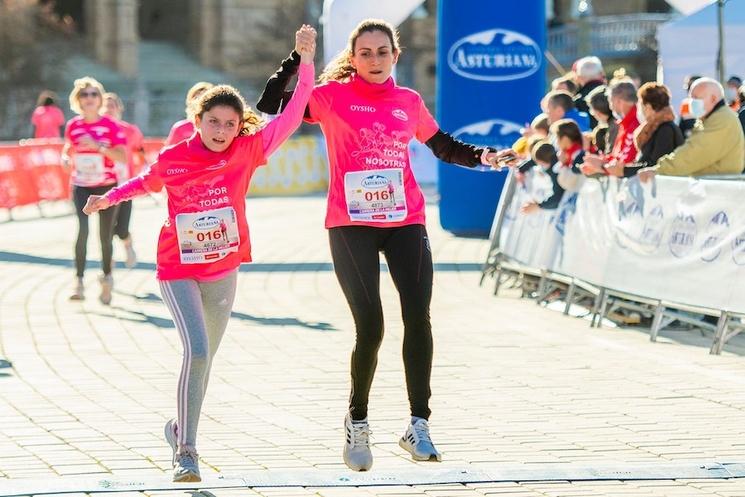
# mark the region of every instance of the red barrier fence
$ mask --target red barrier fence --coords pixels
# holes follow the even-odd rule
[[[0,208],[9,209],[15,207],[39,203],[41,201],[66,200],[70,198],[70,176],[68,168],[63,167],[61,160],[62,140],[24,140],[16,144],[0,144]],[[145,140],[146,163],[153,163],[163,145],[163,139],[149,138]],[[146,164],[139,164],[135,174]]]

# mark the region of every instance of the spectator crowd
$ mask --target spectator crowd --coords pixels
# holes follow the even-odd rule
[[[742,174],[745,167],[745,87],[739,77],[733,75],[724,86],[712,78],[691,75],[683,82],[688,95],[682,102],[671,102],[671,91],[664,84],[653,82],[643,83],[629,76],[621,68],[608,80],[600,58],[589,56],[575,61],[571,72],[552,81],[550,90],[541,101],[541,111],[523,131],[522,137],[513,145],[513,150],[522,160],[517,179],[534,167],[539,174],[547,174],[553,185],[546,197],[523,205],[522,212],[528,214],[543,209],[556,209],[565,191],[577,191],[584,180],[611,176],[628,178],[635,176],[645,183],[655,175],[690,176],[729,175]]]

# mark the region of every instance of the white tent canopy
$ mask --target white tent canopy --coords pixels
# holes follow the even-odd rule
[[[712,3],[716,2],[716,0],[668,0],[666,2],[685,15],[689,15]]]
[[[376,18],[386,20],[394,26],[398,26],[411,15],[416,8],[423,3],[423,0],[380,0],[361,2],[357,0],[324,0],[322,21],[324,29],[324,60],[327,64],[346,46],[349,34],[359,22],[367,18]]]
[[[671,89],[674,107],[678,105],[681,99],[685,97],[683,86],[684,79],[687,75],[696,74],[717,78],[717,56],[719,47],[718,32],[718,5],[712,4],[688,16],[665,24],[658,29],[659,51],[663,82]],[[728,1],[724,6],[725,38],[725,77],[732,75],[745,76],[745,1]]]

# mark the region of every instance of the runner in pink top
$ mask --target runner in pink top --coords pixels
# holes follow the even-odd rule
[[[79,229],[75,247],[76,282],[70,300],[84,300],[84,274],[87,255],[88,217],[83,214],[83,209],[90,195],[102,195],[117,184],[115,162],[122,162],[126,161],[125,136],[117,123],[108,117],[98,115],[102,105],[103,86],[93,78],[85,77],[75,81],[73,89],[69,97],[71,109],[79,115],[68,121],[65,131],[65,142],[62,152],[63,163],[72,166],[71,176],[73,198],[78,218]],[[106,305],[110,303],[112,297],[113,281],[111,270],[113,230],[117,212],[113,209],[99,214],[99,234],[102,251],[102,267],[103,273],[99,278],[101,286],[100,301]]]
[[[191,114],[190,106],[206,91],[214,86],[210,83],[201,81],[192,86],[187,93],[185,101],[187,118],[179,121],[173,124],[166,140],[164,146],[170,146],[190,138],[194,134],[195,130]]]
[[[61,138],[60,128],[65,124],[65,120],[63,112],[58,106],[56,102],[56,95],[50,91],[43,91],[39,96],[37,102],[37,106],[32,115],[31,120],[32,125],[35,127],[34,138]]]
[[[245,213],[245,198],[252,174],[299,126],[313,86],[316,30],[304,25],[296,34],[296,49],[301,55],[299,86],[284,113],[261,129],[257,130],[261,121],[255,113],[246,111],[245,103],[236,89],[226,85],[214,87],[202,95],[195,106],[196,135],[162,151],[157,160],[139,176],[101,196],[91,197],[85,210],[89,214],[140,195],[165,188],[168,195],[168,218],[162,228],[158,244],[157,273],[163,297],[172,315],[184,347],[184,354],[178,389],[177,419],[166,422],[165,435],[173,451],[174,481],[200,481],[196,445],[197,427],[212,361],[228,322],[235,294],[238,265],[251,260],[249,233]]]
[[[116,170],[118,183],[123,183],[132,177],[137,167],[145,162],[144,149],[144,138],[140,129],[135,125],[122,120],[122,115],[124,111],[124,105],[120,97],[115,93],[110,92],[104,94],[104,103],[103,110],[105,115],[113,119],[119,126],[125,135],[127,159],[125,163],[116,163]],[[133,246],[133,242],[129,227],[132,211],[132,201],[119,203],[117,216],[115,223],[114,234],[122,241],[126,254],[125,266],[129,268],[136,267],[136,253]]]
[[[372,467],[367,416],[368,398],[383,334],[383,318],[379,288],[379,252],[383,252],[400,297],[404,324],[403,352],[412,421],[398,443],[417,460],[440,460],[441,456],[431,441],[428,424],[432,354],[432,337],[429,313],[433,276],[431,252],[425,226],[425,200],[410,167],[408,144],[414,138],[428,145],[440,159],[470,167],[495,164],[499,160],[507,161],[512,152],[499,152],[459,142],[440,130],[418,93],[410,89],[397,86],[390,75],[400,53],[397,33],[387,22],[366,19],[351,33],[348,45],[326,69],[321,77],[322,84],[314,88],[305,116],[308,122],[320,124],[327,143],[330,179],[326,220],[335,272],[352,311],[356,328],[356,341],[351,360],[351,395],[345,425],[344,461],[351,469],[364,471]],[[286,87],[297,66],[299,56],[295,52],[270,79],[256,107],[263,112],[273,113],[287,101]]]

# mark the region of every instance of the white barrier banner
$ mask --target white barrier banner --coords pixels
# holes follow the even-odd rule
[[[635,178],[621,180],[614,178],[586,179],[577,194],[567,194],[556,211],[546,211],[530,216],[519,213],[519,206],[536,193],[529,188],[519,188],[506,214],[500,240],[503,253],[526,265],[577,277],[595,285],[655,299],[745,313],[745,201],[745,182],[658,176],[655,181],[643,184]]]

